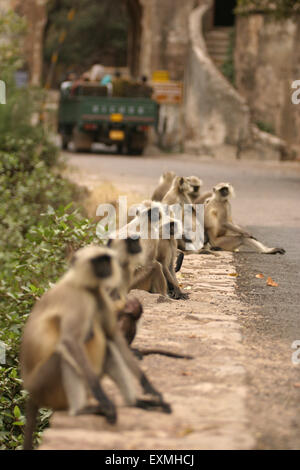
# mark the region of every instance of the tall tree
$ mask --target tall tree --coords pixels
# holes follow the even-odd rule
[[[127,55],[128,19],[125,2],[118,0],[50,0],[49,7],[48,23],[45,36],[44,56],[46,64],[50,64],[52,53],[57,51],[59,44],[59,38],[61,31],[66,30],[68,35],[59,50],[59,64],[66,70],[72,67],[79,71],[85,70],[95,63],[99,63],[109,66],[125,66],[127,62]],[[72,22],[68,22],[68,12],[75,7],[76,13]]]

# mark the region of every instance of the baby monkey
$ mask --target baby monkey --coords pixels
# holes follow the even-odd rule
[[[158,187],[155,190],[153,194],[151,200],[161,202],[166,194],[170,188],[176,175],[173,171],[169,171],[164,173],[163,174],[160,178]]]
[[[127,342],[130,347],[137,333],[139,324],[143,313],[143,309],[142,305],[137,298],[132,295],[129,295],[125,306],[123,310],[118,313],[118,319],[121,330],[124,335]],[[149,349],[133,349],[134,354],[141,360],[143,356],[155,354],[174,358],[187,359],[192,359],[192,356],[188,355],[184,355],[176,353],[162,349],[153,348]]]

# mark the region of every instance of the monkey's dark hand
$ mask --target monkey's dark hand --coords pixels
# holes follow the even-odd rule
[[[138,349],[132,348],[131,349],[132,351],[135,356],[138,360],[143,360],[143,353],[141,353]]]
[[[154,400],[138,399],[137,398],[135,406],[139,408],[141,408],[145,410],[150,411],[157,409],[162,409],[160,410],[168,414],[172,413],[172,410],[170,405],[162,400],[158,401]]]
[[[170,291],[169,294],[170,297],[175,300],[187,300],[189,299],[189,295],[186,293],[181,292],[181,291],[178,292],[174,290],[172,291]]]

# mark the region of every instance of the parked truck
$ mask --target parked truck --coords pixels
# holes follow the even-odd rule
[[[67,150],[69,142],[73,142],[75,152],[89,151],[94,142],[103,143],[110,146],[116,144],[118,153],[126,153],[130,155],[141,155],[147,144],[148,132],[151,127],[156,128],[158,123],[158,104],[150,98],[142,97],[114,97],[104,96],[103,87],[92,84],[81,84],[76,89],[76,93],[65,93],[61,92],[59,108],[59,117],[58,130],[62,139],[62,147]]]

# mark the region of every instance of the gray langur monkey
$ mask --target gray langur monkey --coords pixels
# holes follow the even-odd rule
[[[140,237],[135,235],[131,235],[124,239],[114,238],[116,239],[110,238],[108,241],[107,246],[115,251],[117,254],[122,273],[122,279],[123,281],[120,287],[112,292],[111,293],[113,299],[117,300],[118,297],[122,301],[126,301],[127,295],[131,288],[131,285],[133,281],[135,271],[139,265],[143,263],[143,255]]]
[[[158,187],[155,190],[153,194],[151,199],[154,201],[158,201],[158,202],[162,201],[164,197],[170,188],[174,179],[176,175],[173,171],[169,171],[164,173],[163,174],[160,178]]]
[[[99,379],[106,373],[118,386],[128,405],[148,409],[160,407],[166,412],[171,412],[170,406],[163,402],[162,396],[151,384],[146,376],[138,366],[118,327],[115,306],[107,291],[112,288],[119,286],[121,279],[120,267],[114,251],[107,248],[90,246],[76,252],[71,267],[65,276],[37,302],[24,329],[21,350],[21,372],[25,387],[29,392],[24,448],[28,449],[32,448],[33,435],[38,408],[43,406],[58,410],[69,410],[70,414],[75,415],[86,413],[103,414],[109,422],[114,423],[117,417],[115,406],[102,389]],[[157,400],[139,400],[136,395],[132,374],[138,379],[145,392],[154,395]],[[88,399],[93,396],[98,401],[98,405],[88,405]]]
[[[163,401],[163,396],[152,385],[145,374],[139,367],[134,356],[127,343],[121,330],[119,321],[118,326],[115,330],[113,335],[108,342],[107,355],[105,363],[105,371],[116,384],[119,388],[124,398],[127,405],[134,406],[144,409],[149,409],[159,408],[166,413],[170,413],[171,409],[170,405]],[[138,238],[135,234],[131,234],[130,236],[124,239],[111,239],[109,242],[110,247],[116,251],[121,268],[123,283],[124,285],[108,291],[114,302],[117,307],[118,315],[119,320],[129,314],[133,315],[137,318],[142,307],[138,299],[131,297],[130,301],[126,297],[133,281],[137,264],[143,262],[144,258],[142,243],[142,239]],[[137,378],[145,393],[153,395],[156,399],[154,400],[142,400],[137,398],[135,389],[132,379],[132,375]],[[158,219],[159,213],[157,207],[153,207],[154,215],[150,210],[151,216]],[[148,209],[146,209],[145,218],[149,217]]]
[[[156,202],[145,200],[142,204],[143,209],[141,211],[138,216],[141,220],[144,216],[148,221],[146,237],[145,238],[141,237],[140,241],[142,249],[142,260],[139,266],[136,267],[131,285],[131,289],[145,290],[151,293],[157,293],[166,296],[167,294],[167,283],[163,271],[162,265],[157,261],[157,257],[159,238],[158,230],[162,214],[161,204]],[[157,235],[154,238],[153,235]]]
[[[189,194],[191,191],[191,187],[186,178],[177,176],[179,177],[175,177],[169,190],[163,198],[162,203],[169,205],[179,204],[183,207],[184,204],[191,204],[192,202]]]
[[[190,176],[186,178],[188,182],[192,188],[192,190],[189,194],[189,195],[191,199],[194,204],[204,204],[204,203],[208,198],[212,196],[213,193],[211,191],[201,194],[201,189],[203,184],[202,180],[195,176]]]
[[[177,220],[170,218],[165,224],[161,226],[162,233],[158,245],[157,260],[161,263],[163,270],[164,275],[167,281],[168,289],[169,296],[177,300],[184,300],[188,299],[188,294],[182,292],[178,283],[175,271],[175,262],[177,251],[178,246],[176,237],[178,233],[182,233],[182,229],[181,222]],[[164,238],[163,233],[165,229],[169,234],[169,238]]]
[[[269,254],[284,254],[285,250],[282,248],[270,248],[261,243],[245,230],[239,226],[233,223],[231,215],[231,207],[229,199],[234,194],[234,190],[231,184],[227,183],[218,183],[213,189],[213,196],[205,202],[205,229],[210,243],[213,248],[229,251],[234,251],[242,246],[246,246],[252,248],[260,253]]]
[[[73,415],[85,413],[104,414],[109,422],[114,423],[117,415],[115,406],[105,394],[100,384],[99,379],[105,362],[106,338],[100,323],[100,311],[106,329],[112,332],[115,328],[115,319],[110,313],[111,306],[106,304],[106,297],[103,293],[106,285],[117,285],[120,281],[120,269],[113,253],[109,250],[97,247],[87,247],[78,251],[69,270],[55,286],[43,295],[35,305],[25,326],[22,339],[20,359],[21,373],[25,388],[29,393],[24,445],[25,450],[32,448],[32,442],[38,408],[47,407],[56,410],[68,410]],[[93,395],[98,402],[97,406],[91,407],[87,405],[88,395]]]
[[[201,190],[203,183],[203,181],[199,178],[195,176],[190,176],[186,178],[188,182],[191,187],[191,191],[188,193],[192,203],[195,203],[196,201],[200,196]]]
[[[141,319],[143,312],[143,308],[141,304],[137,298],[131,295],[130,295],[127,300],[126,304],[123,311],[118,313],[118,320],[122,333],[123,333],[128,344],[130,346],[134,340],[137,333],[139,323]],[[145,349],[138,349],[134,348],[133,351],[136,356],[141,359],[143,356],[155,354],[174,358],[183,359],[192,359],[193,357],[189,355],[185,355],[157,348]]]

